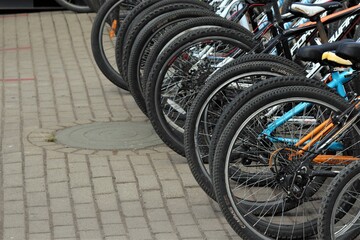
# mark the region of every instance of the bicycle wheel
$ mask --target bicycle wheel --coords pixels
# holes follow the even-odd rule
[[[162,1],[156,0],[145,0],[138,4],[126,17],[122,23],[121,28],[117,34],[117,38],[115,51],[116,61],[119,70],[122,70],[121,63],[122,65],[123,48],[128,34],[128,30],[132,28],[132,27],[136,21],[135,18],[141,15],[142,17],[147,15],[147,14],[160,7],[168,4],[179,3],[188,3],[197,4],[205,8],[207,6],[211,10],[210,6],[200,1],[188,0],[181,0],[177,1],[173,0],[166,0]]]
[[[142,85],[145,62],[147,61],[149,53],[158,39],[162,37],[165,32],[182,22],[190,19],[207,16],[215,16],[214,13],[206,9],[182,9],[163,14],[150,21],[139,33],[135,39],[129,56],[128,67],[128,83],[130,91],[140,109],[146,114],[146,107]]]
[[[235,51],[239,51],[246,52],[253,48],[256,44],[252,41],[251,34],[247,35],[240,32],[228,29],[214,27],[197,30],[191,30],[174,41],[164,50],[155,63],[147,80],[146,92],[145,96],[148,113],[149,118],[155,130],[165,143],[175,151],[184,156],[183,133],[183,129],[186,117],[186,113],[197,93],[205,83],[208,76],[216,69],[216,65],[223,61],[228,56]]]
[[[145,63],[143,76],[142,89],[146,89],[146,81],[148,78],[155,61],[162,51],[164,49],[184,33],[187,31],[192,30],[207,28],[213,26],[221,27],[235,30],[245,33],[243,34],[248,34],[248,31],[239,25],[217,16],[212,17],[203,17],[186,21],[187,22],[180,23],[172,28],[161,37],[156,43],[151,50],[149,54]]]
[[[303,160],[301,158],[290,160],[290,156],[295,152],[294,142],[311,132],[315,127],[334,114],[345,110],[349,105],[346,101],[325,86],[321,88],[308,86],[291,86],[276,88],[262,93],[248,101],[234,116],[225,128],[218,142],[214,158],[213,181],[217,200],[224,215],[231,227],[244,239],[306,239],[317,234],[317,223],[320,201],[330,182],[331,178],[319,177],[311,177],[306,173],[301,175],[299,171]],[[262,134],[269,124],[289,111],[293,111],[294,107],[300,103],[310,104],[272,132],[271,137]],[[308,169],[321,170],[339,170],[344,166],[311,162]],[[355,131],[351,131],[342,138],[344,144],[354,138]],[[328,149],[323,154],[341,154],[342,149],[335,153]],[[351,151],[352,144],[343,146],[346,151]],[[303,78],[298,78],[298,81],[308,81]],[[273,142],[268,139],[280,139]]]
[[[120,21],[120,17],[126,16],[131,9],[135,6],[136,2],[129,0],[108,0],[102,6],[97,14],[92,27],[91,38],[91,44],[93,55],[98,67],[105,76],[114,84],[118,87],[127,90],[127,85],[123,79],[120,72],[117,69],[115,55],[115,51],[116,33],[119,29]]]
[[[327,191],[323,199],[320,210],[319,229],[319,238],[332,240],[339,239],[345,239],[349,240],[354,239],[360,235],[360,198],[359,200],[360,192],[360,161],[356,161],[345,168],[334,178]]]
[[[122,47],[121,65],[117,67],[122,70],[125,81],[128,81],[127,71],[128,69],[128,61],[130,57],[130,53],[137,35],[138,35],[141,30],[152,20],[161,15],[166,13],[171,12],[182,9],[208,9],[207,6],[205,7],[201,4],[195,3],[194,5],[194,1],[190,1],[190,3],[176,1],[176,3],[165,4],[161,1],[160,4],[155,4],[146,10],[151,12],[144,12],[138,15],[134,20],[132,27],[128,29],[125,41]],[[203,2],[198,2],[201,3]]]
[[[189,166],[194,177],[201,187],[211,198],[215,199],[215,194],[213,189],[208,166],[209,159],[212,154],[209,147],[214,134],[214,129],[219,119],[228,115],[228,111],[223,111],[229,103],[235,98],[237,103],[245,103],[236,97],[246,88],[261,81],[270,81],[269,78],[286,75],[296,75],[300,76],[304,74],[300,67],[292,61],[281,57],[264,54],[257,54],[255,55],[246,55],[235,60],[218,71],[214,75],[210,77],[203,89],[199,92],[189,109],[185,124],[184,142],[185,148],[185,153]],[[266,90],[258,86],[256,94]],[[292,85],[296,85],[299,81],[286,81]],[[283,85],[284,81],[280,83]],[[226,126],[222,123],[220,124]]]
[[[69,10],[80,13],[87,13],[92,11],[91,9],[84,1],[80,0],[55,0],[59,5]]]

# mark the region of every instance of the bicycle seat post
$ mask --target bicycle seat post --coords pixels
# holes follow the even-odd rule
[[[312,21],[316,21],[317,28],[321,41],[323,44],[328,42],[328,37],[326,32],[325,29],[324,25],[321,20],[320,16],[317,16],[313,19],[309,19]]]
[[[272,1],[273,13],[276,21],[278,32],[279,34],[283,34],[284,30],[284,22],[282,17],[281,16],[280,11],[277,0],[272,0],[271,3]],[[279,54],[282,51],[283,51],[286,58],[291,59],[292,56],[290,50],[288,43],[286,39],[285,39],[281,41],[282,47],[283,45],[282,50],[279,45],[277,45],[277,50]]]

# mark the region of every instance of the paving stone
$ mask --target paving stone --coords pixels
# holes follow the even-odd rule
[[[125,202],[121,203],[122,211],[123,209],[123,214],[128,217],[143,216],[143,211],[140,202],[136,201],[132,202]]]
[[[156,169],[156,172],[160,180],[177,180],[178,178],[178,177],[174,169],[172,168],[165,168],[163,169]]]
[[[26,179],[26,192],[44,192],[45,190],[45,182],[44,178],[36,178],[34,179]]]
[[[105,236],[114,236],[125,235],[126,233],[126,231],[123,225],[121,224],[104,224],[103,227],[104,232]]]
[[[75,204],[80,203],[89,203],[93,202],[93,195],[90,187],[86,187],[82,188],[75,188],[71,189],[71,193],[72,193],[73,200]]]
[[[54,232],[54,238],[66,238],[75,237],[75,231],[74,226],[54,226],[53,230]]]
[[[190,212],[190,210],[185,199],[183,198],[175,198],[173,199],[167,199],[167,201],[166,203],[169,209],[169,210],[172,214],[179,213],[186,213]]]
[[[123,183],[134,182],[136,181],[135,176],[133,172],[134,171],[128,170],[124,170],[126,171],[114,171],[114,174],[116,183]]]
[[[180,174],[181,179],[184,186],[185,187],[198,187],[198,184],[195,179],[191,173],[186,173],[188,174]]]
[[[81,219],[77,219],[78,229],[81,231],[94,230],[98,230],[99,228],[98,223],[96,218],[83,218]]]
[[[24,202],[22,201],[4,201],[4,213],[7,214],[20,214],[24,213]]]
[[[22,153],[20,152],[11,152],[3,154],[3,162],[6,163],[22,162]],[[26,161],[26,156],[25,159]]]
[[[49,233],[30,233],[29,236],[29,240],[46,240],[51,239],[51,234]]]
[[[104,211],[117,210],[118,208],[116,198],[114,194],[105,194],[101,195],[96,195],[95,198],[98,205],[98,208],[101,210],[99,211]]]
[[[111,177],[103,177],[99,178],[95,178],[91,181],[93,181],[95,194],[99,194],[112,193],[114,192],[113,181]]]
[[[32,193],[27,193],[26,197],[27,201],[27,206],[47,206],[47,197],[45,192],[36,192]]]
[[[69,191],[68,182],[58,182],[56,183],[52,183],[48,184],[48,188],[49,194],[51,198],[55,198],[68,197],[69,195]]]
[[[162,233],[166,232],[169,233],[173,232],[173,230],[171,224],[167,221],[159,221],[157,222],[150,222],[150,226],[153,233]]]
[[[21,240],[25,239],[25,229],[23,228],[4,228],[3,237],[5,239],[17,240]]]
[[[160,186],[155,176],[147,175],[145,176],[136,176],[138,181],[139,187],[142,190],[156,190],[160,189]]]
[[[91,167],[92,176],[95,178],[96,177],[110,177],[111,175],[111,174],[110,170],[108,166],[98,166],[94,167]]]
[[[69,169],[70,173],[82,172],[86,172],[87,174],[88,170],[88,164],[87,166],[86,162],[72,162],[70,163],[69,164]]]
[[[67,198],[52,198],[54,199],[50,199],[50,206],[51,212],[71,212],[70,200]]]
[[[131,166],[128,160],[126,159],[121,161],[116,159],[116,160],[114,159],[113,161],[110,157],[110,164],[114,172],[115,171],[127,171],[132,170]]]
[[[115,185],[117,186],[118,195],[121,201],[125,201],[138,200],[139,198],[138,190],[137,185],[136,183],[122,183],[124,184],[119,184]]]
[[[215,219],[199,219],[198,221],[201,229],[204,230],[210,231],[223,230],[223,228],[220,222],[217,218],[213,218]]]
[[[134,156],[130,156],[130,161],[132,164],[133,165],[149,165],[150,161],[149,163],[149,160],[147,156],[142,156],[136,155],[138,156],[132,155]]]
[[[210,205],[197,205],[192,207],[192,211],[194,214],[196,218],[201,219],[206,218],[204,219],[210,218],[214,218],[216,217],[212,208]]]
[[[143,217],[129,217],[125,218],[125,223],[126,221],[127,228],[131,229],[132,228],[146,228],[148,227],[146,221],[147,220]]]
[[[21,174],[11,174],[6,176],[3,181],[3,187],[7,188],[8,187],[19,187],[23,186],[23,175]]]
[[[126,236],[109,236],[105,237],[105,240],[126,240],[130,239]]]
[[[169,198],[175,198],[184,197],[183,187],[181,185],[179,181],[175,180],[168,180],[166,181],[162,181],[161,183],[164,196],[164,197]]]
[[[76,173],[70,173],[69,175],[70,181],[70,185],[72,188],[81,187],[90,187],[90,181],[88,173],[78,172]]]
[[[155,236],[156,240],[175,240],[179,239],[176,234],[172,233],[159,233],[155,234]]]
[[[145,228],[139,229],[141,228],[136,228],[138,229],[129,229],[129,234],[131,239],[138,240],[148,240],[152,239],[151,233],[150,233],[149,229]]]
[[[97,231],[92,230],[88,231],[81,231],[79,232],[80,238],[81,239],[86,240],[90,240],[94,239],[92,240],[102,239],[100,231]]]
[[[225,239],[223,240],[229,239],[229,238],[226,233],[225,231],[205,231],[204,233],[206,237],[206,239],[212,240]]]
[[[46,233],[50,232],[50,228],[49,221],[45,220],[40,220],[42,221],[29,221],[29,233]]]
[[[159,190],[154,190],[150,191],[146,191],[142,193],[143,200],[144,202],[145,208],[159,208],[164,206],[161,193]]]
[[[185,190],[187,194],[189,201],[191,205],[202,205],[205,203],[209,202],[209,198],[207,195],[201,188],[197,187],[195,188],[186,188]]]
[[[187,238],[202,237],[200,232],[198,228],[196,226],[192,225],[187,225],[189,226],[178,226],[177,229],[179,233],[182,238]]]
[[[4,164],[3,167],[3,174],[6,175],[21,174],[22,172],[22,165],[19,161],[19,163],[15,162],[16,163],[12,163]]]
[[[25,228],[25,215],[23,214],[10,214],[12,215],[5,214],[4,217],[4,227],[7,228],[14,228],[18,227]]]
[[[36,165],[38,166],[29,166],[25,167],[25,178],[39,178],[44,176],[45,175],[44,172],[44,167],[40,165]]]
[[[145,164],[147,165],[143,164],[145,165],[134,165],[134,168],[136,176],[143,175],[155,175],[154,171],[153,170],[151,165],[149,164],[150,165]]]
[[[67,178],[67,174],[65,169],[59,168],[57,169],[51,169],[47,170],[47,178],[49,183],[59,182],[63,182],[68,180]]]
[[[157,221],[169,221],[169,218],[167,213],[164,208],[161,208],[157,209],[150,209],[146,210],[147,215],[150,222]]]
[[[52,213],[52,221],[54,226],[60,226],[73,225],[73,218],[72,213]]]
[[[48,208],[47,206],[45,207],[29,207],[28,210],[28,216],[29,220],[48,220],[49,218]]]
[[[109,211],[105,212],[100,212],[101,218],[102,225],[103,224],[120,223],[122,223],[122,221],[120,215],[118,211]]]
[[[15,187],[13,188],[4,188],[3,191],[4,199],[5,201],[18,200],[23,200],[23,188],[21,187]]]
[[[190,213],[186,213],[184,214],[173,214],[172,217],[173,221],[175,225],[195,225],[195,221],[193,217]]]
[[[74,206],[75,210],[75,211],[77,218],[92,218],[96,217],[96,213],[95,208],[93,203],[88,203],[90,204],[77,204]]]
[[[47,169],[53,169],[62,168],[66,168],[66,166],[65,159],[47,159],[46,163],[47,167]]]

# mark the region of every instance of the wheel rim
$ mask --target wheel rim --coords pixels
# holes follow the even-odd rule
[[[212,37],[211,40],[207,37],[187,44],[180,49],[179,49],[169,58],[160,71],[155,86],[155,95],[154,100],[157,115],[161,117],[158,119],[164,129],[173,139],[175,141],[182,145],[186,113],[196,95],[199,91],[206,81],[208,76],[216,69],[215,65],[221,62],[227,55],[236,48],[247,49],[242,43],[235,40],[224,37]],[[214,47],[214,54],[209,57],[209,67],[205,68],[205,72],[201,72],[201,80],[195,78],[189,74],[186,73],[194,63],[200,59],[201,51],[204,52],[204,49],[209,49],[210,43]],[[177,66],[173,64],[181,63],[180,57],[185,57],[189,57],[186,62],[182,63],[184,66],[180,67],[182,64]],[[191,84],[192,80],[196,85],[196,87],[190,87],[184,85],[186,84]],[[178,72],[174,75],[172,75],[173,68]],[[199,74],[200,72],[196,70],[192,74]],[[224,51],[220,51],[218,47],[222,47]],[[181,88],[186,90],[180,93]],[[175,76],[181,72],[183,74]],[[193,54],[194,49],[197,50]]]

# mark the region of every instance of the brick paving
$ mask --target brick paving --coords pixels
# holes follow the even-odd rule
[[[92,57],[90,45],[90,36],[93,14],[76,14],[69,12],[44,12],[38,13],[11,15],[0,15],[0,161],[1,185],[0,194],[0,239],[104,239],[108,240],[135,239],[157,239],[161,240],[184,239],[239,239],[227,224],[215,203],[206,196],[196,183],[191,174],[184,158],[173,152],[164,145],[137,151],[124,151],[113,153],[106,151],[97,151],[68,148],[44,140],[51,131],[70,126],[92,122],[125,121],[146,121],[145,117],[137,107],[129,93],[118,89],[105,78],[97,68]]]

